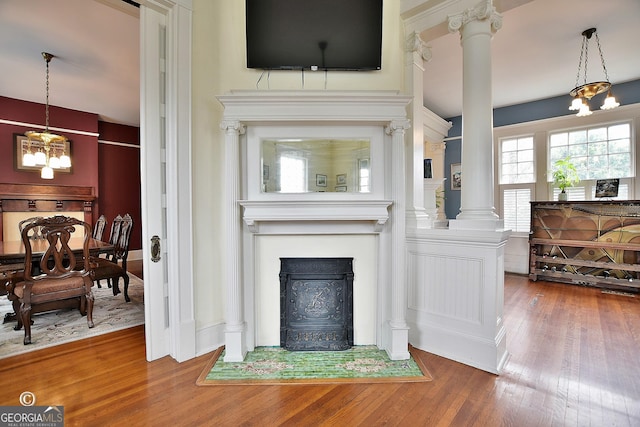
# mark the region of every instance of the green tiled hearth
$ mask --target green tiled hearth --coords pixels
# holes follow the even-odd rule
[[[426,372],[426,376],[414,359],[396,361],[390,360],[385,351],[380,350],[375,346],[356,346],[344,351],[289,351],[279,347],[258,347],[253,351],[249,352],[243,362],[224,362],[224,350],[218,352],[218,356],[213,366],[203,379],[203,382],[231,381],[236,380],[254,381],[265,380],[281,380],[356,379],[373,379],[394,378],[407,380],[413,377],[415,381],[427,381],[432,379]]]

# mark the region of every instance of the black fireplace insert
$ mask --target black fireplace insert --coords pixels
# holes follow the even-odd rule
[[[293,351],[324,350],[334,351],[345,350],[353,346],[353,258],[281,258],[280,283],[280,313],[281,317],[280,340],[281,347]]]

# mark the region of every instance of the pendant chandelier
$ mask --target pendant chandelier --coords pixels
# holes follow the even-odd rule
[[[581,32],[583,37],[575,88],[570,91],[570,95],[574,98],[569,110],[578,110],[576,115],[580,117],[592,114],[588,102],[592,97],[606,91],[607,95],[603,104],[600,108],[604,110],[615,108],[620,105],[613,96],[611,92],[611,87],[596,27]],[[587,82],[588,52],[589,43],[594,33],[603,70],[606,81]],[[583,70],[583,83],[580,84],[581,73]]]
[[[24,132],[28,139],[27,146],[27,151],[23,156],[23,166],[42,166],[41,171],[41,179],[53,179],[54,175],[54,169],[67,168],[71,167],[71,160],[66,150],[66,145],[67,141],[66,137],[49,132],[49,64],[54,55],[43,51],[42,55],[46,63],[46,93],[45,116],[45,127],[44,132],[30,131]]]

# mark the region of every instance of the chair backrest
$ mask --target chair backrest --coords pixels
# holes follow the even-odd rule
[[[126,260],[128,255],[129,243],[131,231],[133,227],[133,223],[132,218],[128,213],[122,219],[120,227],[120,231],[118,239],[116,245],[115,243],[114,259],[117,260],[119,259]]]
[[[93,234],[93,238],[97,240],[102,240],[103,233],[107,223],[106,217],[104,215],[100,215],[94,226]]]
[[[25,219],[19,222],[18,225],[20,232],[21,233],[27,225],[35,221],[44,218],[39,216],[37,217],[33,217]],[[35,227],[31,229],[29,238],[33,239],[42,239],[43,237],[41,232],[40,227]]]
[[[119,214],[114,219],[111,228],[109,240],[109,243],[115,246],[119,237],[122,218]]]
[[[57,215],[52,217],[41,218],[25,225],[22,231],[21,235],[25,250],[24,276],[25,280],[38,280],[48,278],[66,278],[70,276],[82,276],[90,273],[89,250],[89,239],[92,231],[89,224],[75,218]],[[74,254],[73,249],[68,245],[73,233],[78,231],[82,235],[76,236],[83,238],[82,255]],[[41,231],[45,242],[36,242],[29,236],[37,226]],[[32,276],[33,262],[36,261],[40,275]],[[36,252],[34,252],[34,245],[38,245]]]

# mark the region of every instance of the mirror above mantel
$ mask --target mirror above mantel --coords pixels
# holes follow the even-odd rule
[[[261,146],[262,160],[262,193],[298,193],[331,192],[371,193],[371,144],[369,139],[357,138],[268,138],[262,140]]]
[[[385,135],[383,126],[358,123],[284,123],[252,124],[248,125],[242,139],[246,142],[246,187],[245,200],[344,200],[348,199],[369,200],[385,200],[384,172],[385,152]]]

